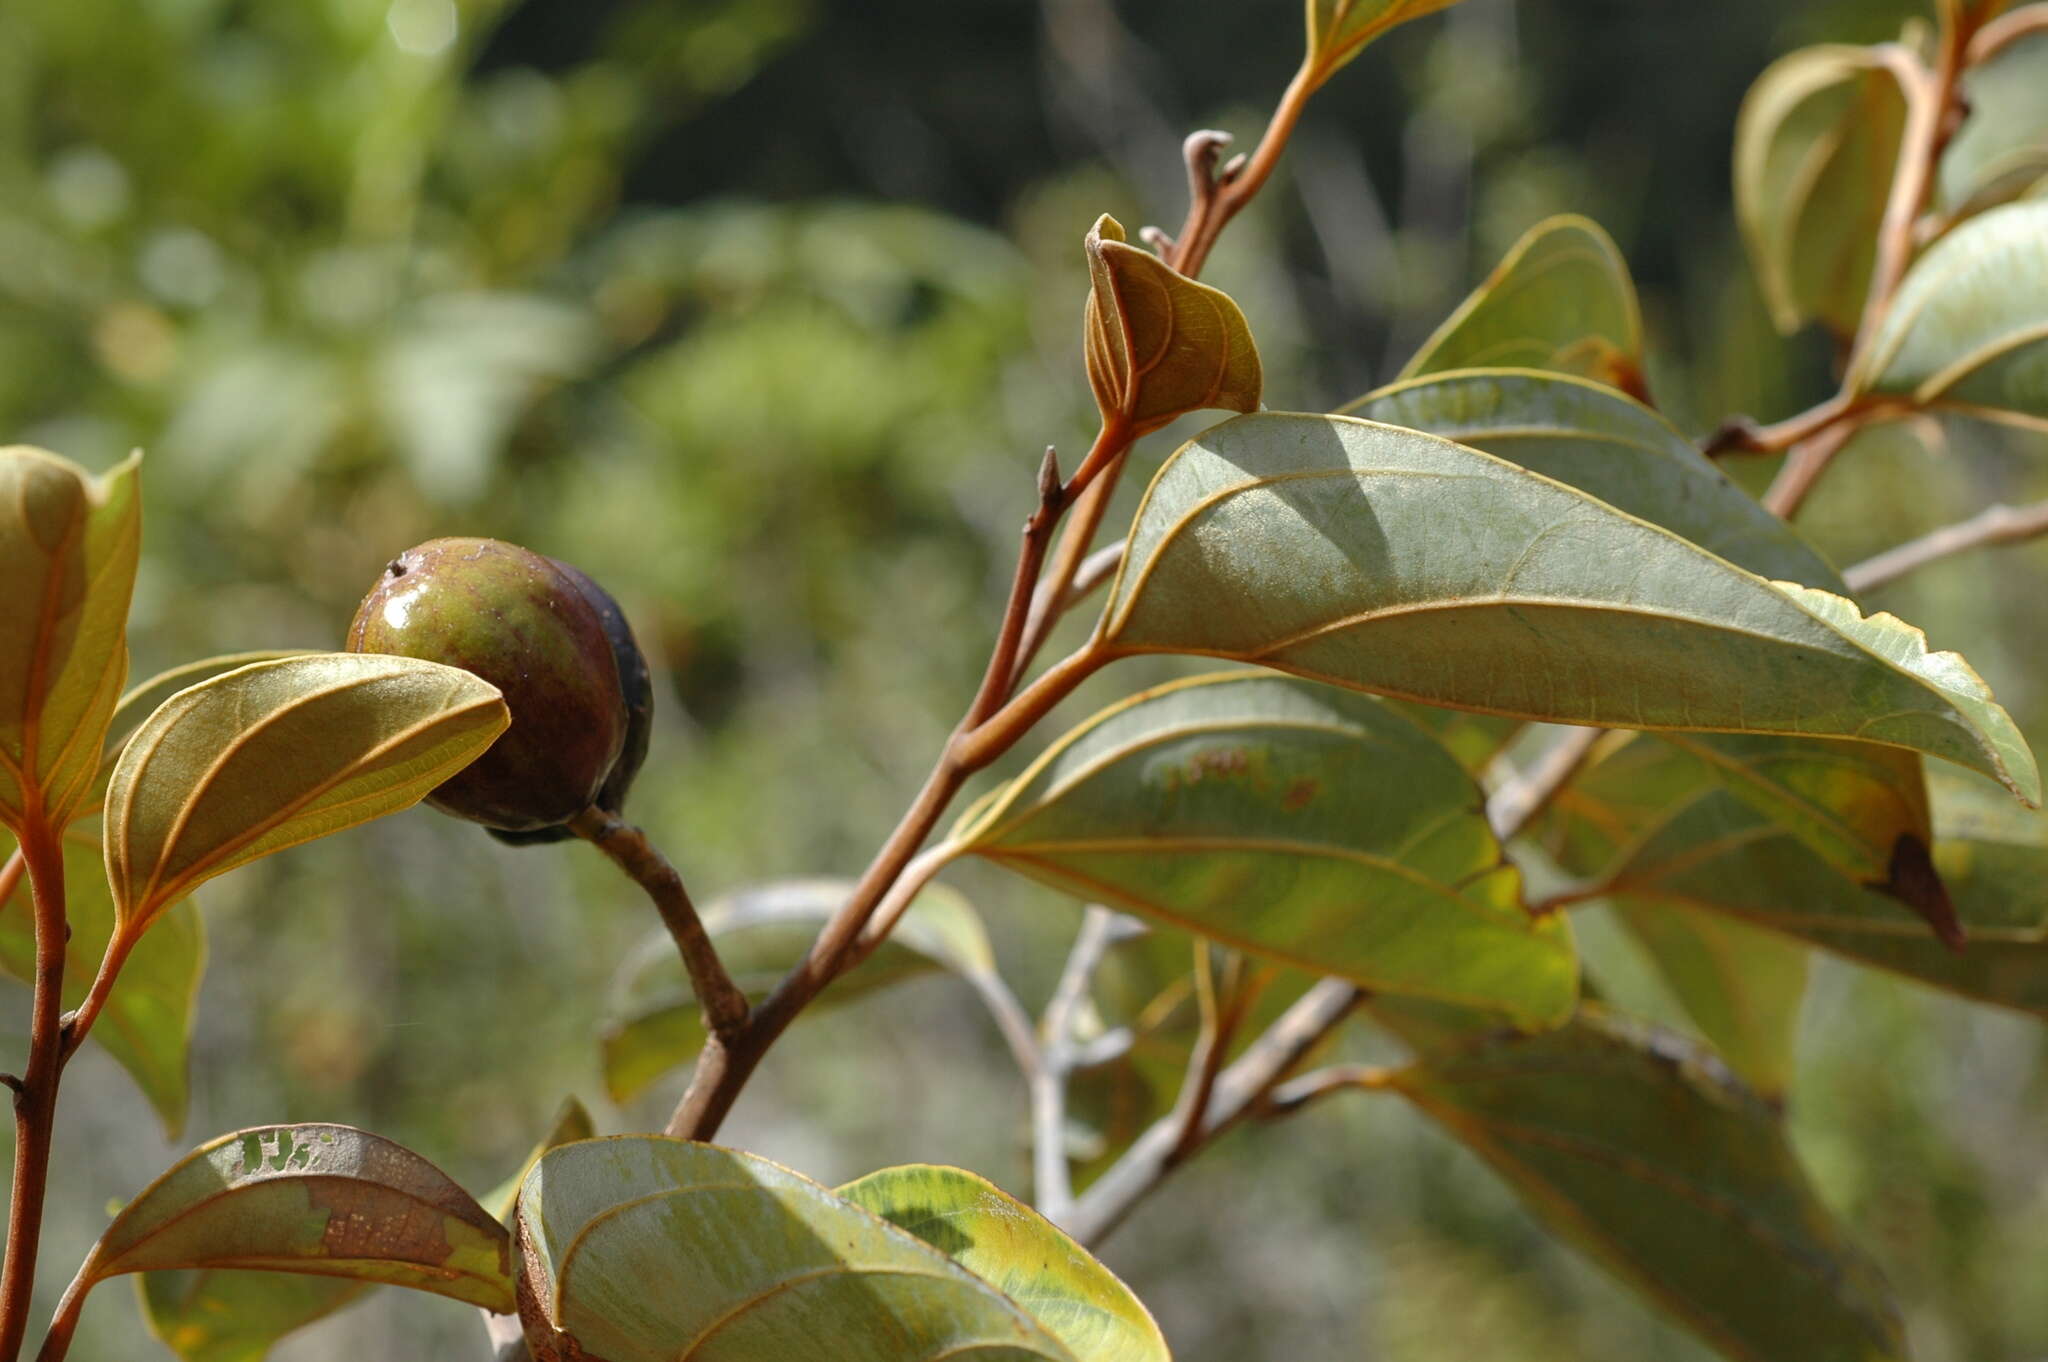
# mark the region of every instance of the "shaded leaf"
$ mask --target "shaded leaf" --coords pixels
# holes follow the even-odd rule
[[[1573,214],[1545,219],[1525,233],[1483,283],[1443,323],[1400,372],[1401,380],[1453,369],[1514,367],[1579,374],[1639,396],[1644,395],[1642,328],[1638,300],[1625,261],[1609,235],[1594,222]]]
[[[602,1065],[608,1094],[617,1102],[628,1102],[665,1074],[694,1060],[707,1033],[671,937],[664,931],[651,932],[622,969],[621,996],[614,1009],[620,1018],[607,1026],[602,1039]],[[752,1001],[762,998],[808,953],[820,928],[845,901],[853,883],[834,879],[801,879],[771,883],[724,896],[704,906],[702,917],[731,976]],[[835,980],[813,1005],[823,1007],[845,1003],[916,976],[942,970],[968,976],[995,971],[993,955],[978,915],[964,897],[942,884],[924,888],[887,939],[861,965]]]
[[[1458,0],[1307,0],[1306,15],[1309,66],[1315,71],[1314,84],[1320,84],[1359,53],[1367,44],[1397,25],[1449,7]]]
[[[343,653],[307,655],[245,666],[180,692],[154,712],[125,747],[107,788],[106,871],[125,930],[139,931],[167,904],[201,882],[264,855],[410,806],[484,750],[510,720],[496,689],[467,671],[417,659]]]
[[[660,1137],[625,1136],[571,1144],[547,1153],[529,1176],[519,1198],[520,1309],[537,1362],[603,1357],[606,1362],[671,1362],[681,1356],[767,1362],[810,1355],[827,1338],[838,1362],[903,1362],[958,1354],[992,1362],[1079,1361],[1012,1301],[929,1245],[795,1173],[753,1155]]]
[[[2039,800],[2039,771],[2016,728],[1958,656],[1928,652],[1920,634],[1885,614],[1862,620],[1850,603],[1806,587],[1768,582],[1603,502],[1491,456],[1426,434],[1341,417],[1262,413],[1222,423],[1180,448],[1160,470],[1140,507],[1100,630],[1109,653],[1178,652],[1227,657],[1412,700],[1533,719],[1610,726],[1852,737],[1926,752],[1999,776],[2025,800]]]
[[[1886,1285],[1817,1200],[1774,1112],[1729,1075],[1713,1057],[1682,1038],[1588,1008],[1570,1027],[1532,1037],[1497,1037],[1447,1050],[1393,1074],[1389,1084],[1502,1174],[1540,1220],[1731,1357],[1756,1362],[1874,1362],[1906,1355],[1902,1326]]]
[[[97,479],[74,464],[38,449],[12,445],[0,453],[0,570],[9,605],[0,615],[0,824],[19,831],[29,806],[37,801],[52,827],[60,827],[87,797],[98,766],[103,733],[127,675],[125,632],[140,540],[139,454]]]
[[[1016,1302],[1082,1362],[1164,1362],[1170,1357],[1163,1337],[1148,1311],[1119,1279],[1057,1227],[980,1176],[957,1168],[917,1165],[881,1170],[838,1188],[836,1194],[925,1241]]]
[[[378,1136],[343,1126],[308,1124],[256,1128],[216,1138],[182,1159],[123,1208],[89,1254],[70,1290],[72,1295],[122,1273],[171,1269],[237,1268],[307,1273],[407,1286],[506,1313],[514,1306],[507,1231],[444,1174],[418,1155]]]
[[[1504,1012],[1526,1025],[1552,1024],[1570,1012],[1577,966],[1562,924],[1535,925],[1521,906],[1520,880],[1486,823],[1482,795],[1455,760],[1417,727],[1374,702],[1269,674],[1249,672],[1205,676],[1152,689],[1099,714],[1057,742],[956,837],[969,851],[1065,890],[1319,973],[1335,974],[1375,989],[1458,999]]]
[[[1092,284],[1086,307],[1084,347],[1088,374],[1105,424],[1124,421],[1135,436],[1154,430],[1191,411],[1214,408],[1245,412],[1258,410],[1262,379],[1259,357],[1249,327],[1237,305],[1223,292],[1185,277],[1150,252],[1127,245],[1122,227],[1104,214],[1086,236],[1086,249]]]
[[[565,1144],[595,1138],[597,1133],[592,1116],[580,1100],[572,1096],[565,1099],[558,1110],[548,1132],[529,1154],[515,1174],[482,1199],[481,1204],[502,1223],[511,1228],[518,1193],[527,1175],[548,1151]]]
[[[370,1284],[341,1278],[268,1271],[202,1269],[147,1272],[136,1278],[140,1302],[149,1331],[186,1362],[261,1362],[282,1338],[355,1302]]]
[[[129,1073],[160,1118],[170,1139],[180,1135],[187,1113],[190,1039],[207,951],[203,923],[189,899],[166,909],[154,930],[132,949],[89,1037]],[[62,1005],[68,1011],[82,1002],[98,970],[116,921],[104,874],[99,837],[75,827],[65,835],[64,854],[68,926]],[[0,870],[0,969],[25,984],[33,984],[35,957],[33,912],[26,878],[8,893],[5,870]],[[6,839],[0,836],[0,849],[9,849]]]
[[[2048,30],[2015,39],[1992,57],[1962,74],[1962,92],[1971,112],[1940,158],[1937,186],[1940,205],[1951,215],[1968,215],[2022,195],[2048,172]]]
[[[1854,391],[1903,398],[1915,405],[1957,408],[1986,416],[2048,423],[2048,254],[2040,246],[2048,231],[2048,201],[2029,200],[1996,208],[1966,222],[1936,242],[1912,266],[1870,340],[1855,361],[1845,382]]]
[[[1858,331],[1875,262],[1878,230],[1884,216],[1906,117],[1905,99],[1895,78],[1872,48],[1826,44],[1793,52],[1768,68],[1747,94],[1737,121],[1734,180],[1737,216],[1758,282],[1778,329],[1788,334],[1815,318],[1846,339]]]

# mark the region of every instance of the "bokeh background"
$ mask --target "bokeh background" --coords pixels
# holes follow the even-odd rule
[[[1185,203],[1179,137],[1215,125],[1249,143],[1299,55],[1297,0],[1200,7],[1157,0],[9,0],[0,21],[0,434],[100,467],[145,448],[146,542],[132,635],[138,676],[201,654],[268,646],[331,646],[385,558],[441,533],[502,536],[577,562],[623,600],[658,670],[659,730],[631,812],[671,848],[700,897],[779,876],[856,872],[901,808],[978,677],[1041,447],[1085,448],[1093,416],[1078,354],[1083,234],[1097,213],[1176,227]],[[1728,213],[1728,143],[1740,95],[1769,58],[1804,42],[1887,38],[1922,8],[1911,0],[1474,0],[1385,39],[1317,97],[1278,177],[1215,253],[1208,275],[1242,302],[1265,353],[1270,406],[1325,409],[1383,380],[1516,236],[1547,213],[1585,211],[1614,232],[1641,281],[1663,406],[1694,432],[1733,412],[1783,416],[1829,390],[1830,345],[1769,331]],[[423,809],[259,864],[204,891],[210,945],[185,1132],[169,1139],[122,1073],[90,1046],[68,1079],[43,1276],[51,1297],[118,1200],[203,1136],[269,1120],[339,1120],[389,1133],[480,1190],[509,1174],[565,1093],[582,1095],[609,1131],[658,1126],[681,1076],[622,1112],[603,1101],[595,1042],[619,962],[649,927],[646,907],[585,848],[508,849]],[[1689,1359],[1708,1354],[1534,1228],[1488,1171],[1396,1106],[1361,1098],[1233,1136],[1147,1205],[1105,1249],[1189,1362]],[[1925,1362],[2048,1355],[2048,1095],[2039,1025],[1844,966],[1823,966],[1809,1002],[1791,1123],[1824,1192],[1897,1284]],[[933,978],[801,1027],[778,1049],[725,1135],[830,1182],[910,1159],[964,1163],[1028,1194],[1022,1088],[966,989]],[[2042,494],[2048,440],[1959,424],[1869,434],[1843,459],[1802,522],[1843,563],[1996,499]],[[2040,743],[2048,742],[2048,550],[1956,559],[1878,597],[1969,654]],[[387,1291],[280,1347],[278,1359],[482,1357],[472,1311]],[[981,906],[1018,992],[1042,1001],[1079,910],[1048,892],[969,869],[947,877]],[[164,1357],[117,1286],[94,1299],[75,1357]],[[1074,714],[1156,674],[1133,668],[1093,682]],[[27,991],[9,986],[2,1040],[19,1051]],[[1141,446],[1132,485],[1173,446],[1170,432]]]

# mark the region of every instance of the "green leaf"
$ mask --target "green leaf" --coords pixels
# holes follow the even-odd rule
[[[510,720],[496,689],[467,671],[417,659],[343,653],[307,655],[242,667],[180,692],[156,710],[126,745],[107,788],[105,865],[124,932],[139,932],[168,904],[204,880],[273,852],[409,807],[487,748]]]
[[[1962,77],[1962,92],[1971,112],[1941,156],[1937,185],[1940,204],[1950,216],[1967,216],[2020,196],[2048,173],[2048,31],[2039,31],[2011,41],[1988,61],[1970,68]]]
[[[1417,432],[1335,416],[1262,413],[1222,423],[1182,447],[1161,468],[1140,507],[1100,631],[1110,655],[1175,652],[1225,657],[1426,703],[1541,720],[1627,727],[1852,737],[1926,752],[1998,776],[2025,800],[2039,801],[2039,773],[2020,733],[1960,657],[1926,651],[1924,637],[1886,614],[1862,620],[1851,603],[1808,588],[1764,581],[1666,531],[1491,455]]]
[[[1247,412],[1258,410],[1262,383],[1261,363],[1248,325],[1236,303],[1223,292],[1185,277],[1150,252],[1127,245],[1121,225],[1104,214],[1086,236],[1086,249],[1092,284],[1086,306],[1084,346],[1087,370],[1105,425],[1121,421],[1139,436],[1192,411],[1210,408]]]
[[[1874,49],[1828,44],[1794,52],[1769,67],[1750,90],[1737,119],[1734,180],[1737,215],[1758,281],[1778,329],[1788,334],[1815,318],[1846,339],[1858,331],[1875,262],[1878,230],[1884,216],[1906,118],[1905,100],[1896,80]]]
[[[1728,1355],[1749,1362],[1874,1362],[1906,1355],[1902,1326],[1888,1290],[1813,1194],[1773,1109],[1742,1087],[1709,1055],[1682,1038],[1588,1008],[1570,1027],[1532,1037],[1494,1037],[1432,1056],[1393,1075],[1389,1084],[1495,1168],[1539,1219]]]
[[[140,1302],[149,1331],[186,1362],[263,1362],[273,1346],[289,1334],[353,1304],[369,1287],[365,1282],[284,1272],[203,1269],[145,1272],[136,1278]]]
[[[1914,405],[1954,408],[1993,418],[2048,425],[2048,255],[2040,247],[2048,228],[2048,201],[2030,200],[1998,207],[1968,221],[1937,241],[1910,269],[1870,341],[1854,361],[1845,384],[1855,392],[1903,398]]]
[[[190,1038],[206,956],[205,928],[195,907],[189,900],[173,905],[130,954],[89,1037],[129,1073],[162,1121],[168,1138],[178,1138],[187,1115]],[[75,826],[65,836],[64,853],[68,925],[62,1006],[72,1010],[83,1000],[98,970],[116,921],[104,874],[99,837]],[[6,870],[0,868],[0,969],[25,984],[33,984],[35,957],[33,913],[26,878],[9,889]]]
[[[61,828],[89,793],[110,713],[125,681],[128,662],[125,633],[140,541],[139,454],[97,479],[70,462],[38,449],[15,445],[0,452],[0,545],[0,582],[5,582],[9,607],[0,613],[0,824],[19,832],[32,806],[39,805],[50,827]]]
[[[1003,1294],[921,1240],[793,1172],[750,1154],[653,1136],[624,1136],[567,1145],[547,1153],[527,1179],[518,1207],[521,1312],[537,1362],[601,1357],[607,1362],[672,1362],[681,1356],[763,1362],[815,1355],[820,1340],[831,1340],[834,1362],[908,1362],[959,1355],[987,1362],[1080,1361]]]
[[[94,1246],[67,1295],[67,1302],[106,1278],[138,1271],[227,1268],[306,1273],[411,1287],[504,1313],[514,1308],[507,1232],[481,1206],[426,1160],[389,1140],[344,1126],[309,1124],[260,1127],[216,1138],[179,1162],[124,1207]]]
[[[1639,396],[1644,395],[1642,327],[1638,299],[1624,259],[1608,234],[1588,218],[1566,215],[1546,219],[1527,231],[1489,276],[1430,337],[1397,377],[1406,379],[1447,370],[1509,367],[1555,371],[1585,376]]]
[[[1099,714],[1058,741],[956,837],[967,850],[1062,889],[1316,972],[1339,975],[1373,989],[1455,999],[1504,1012],[1526,1026],[1552,1024],[1570,1013],[1577,971],[1568,933],[1557,923],[1533,923],[1521,905],[1520,879],[1487,825],[1481,793],[1456,760],[1413,724],[1371,701],[1257,671],[1200,677],[1152,689]]]
[[[619,1019],[608,1025],[602,1038],[602,1064],[607,1091],[614,1102],[628,1102],[665,1074],[695,1059],[707,1032],[670,935],[658,930],[643,940],[622,971],[621,997],[613,1008]],[[834,879],[797,879],[745,889],[706,904],[701,915],[735,981],[752,1001],[763,997],[807,954],[820,928],[845,901],[853,883]],[[968,977],[995,972],[993,955],[977,912],[957,891],[935,883],[924,888],[887,939],[861,965],[836,980],[816,1001],[819,1008],[843,1004],[916,976],[942,970]]]
[[[1397,25],[1449,7],[1458,0],[1307,0],[1306,10],[1308,69],[1313,70],[1312,84],[1320,85],[1376,38]]]
[[[1807,984],[1809,953],[1804,947],[1725,916],[1677,905],[1644,903],[1619,895],[1610,904],[1700,1032],[1733,1071],[1765,1097],[1781,1102],[1791,1083],[1801,1008]]]
[[[502,1223],[511,1228],[518,1193],[528,1174],[547,1152],[564,1144],[595,1138],[597,1133],[592,1116],[580,1100],[572,1096],[565,1099],[558,1110],[548,1132],[529,1154],[515,1174],[482,1199],[482,1204]]]
[[[1164,1339],[1148,1311],[1119,1279],[1057,1227],[976,1174],[949,1167],[914,1165],[881,1170],[838,1188],[836,1194],[927,1242],[1019,1304],[1081,1362],[1165,1362],[1170,1357]]]
[[[136,685],[120,698],[112,713],[103,754],[103,763],[110,768],[129,738],[156,709],[178,692],[225,673],[253,664],[309,655],[311,650],[254,650],[238,653],[214,656],[168,669]]]

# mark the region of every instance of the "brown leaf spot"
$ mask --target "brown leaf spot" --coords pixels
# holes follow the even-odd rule
[[[1299,811],[1313,801],[1320,789],[1320,782],[1312,778],[1305,777],[1296,780],[1289,787],[1282,798],[1281,805],[1283,810],[1290,813]]]

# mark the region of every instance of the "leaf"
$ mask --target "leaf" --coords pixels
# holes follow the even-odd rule
[[[106,869],[124,931],[139,932],[167,905],[202,881],[265,855],[409,807],[484,750],[510,719],[496,689],[467,671],[417,659],[343,653],[306,655],[241,667],[178,693],[156,710],[125,746],[108,786],[106,807]]]
[[[1872,1362],[1905,1356],[1903,1329],[1889,1291],[1814,1195],[1775,1114],[1704,1052],[1682,1038],[1587,1008],[1570,1027],[1532,1037],[1497,1037],[1442,1052],[1394,1074],[1389,1084],[1495,1168],[1539,1219],[1728,1355],[1749,1362]]]
[[[1089,378],[1106,426],[1123,422],[1134,439],[1192,411],[1214,407],[1246,413],[1258,409],[1262,382],[1260,361],[1250,329],[1237,305],[1223,292],[1183,276],[1150,252],[1129,246],[1119,223],[1104,214],[1086,236],[1086,249],[1092,284],[1086,307],[1084,347]]]
[[[1612,902],[1613,909],[1704,1037],[1734,1072],[1766,1098],[1781,1102],[1793,1077],[1799,1020],[1807,984],[1809,953],[1805,948],[1727,917],[1671,904],[1646,904],[1618,895]]]
[[[1850,391],[1903,398],[1916,406],[1955,408],[1996,419],[2013,417],[2048,425],[2048,255],[2040,247],[2048,228],[2048,200],[2028,200],[1996,208],[1966,222],[1936,242],[1912,265],[1869,343],[1853,363],[1845,384]]]
[[[1637,396],[1644,396],[1642,327],[1638,299],[1624,259],[1609,235],[1594,222],[1573,214],[1544,219],[1525,233],[1483,283],[1442,324],[1397,376],[1402,380],[1453,369],[1513,367],[1556,371],[1588,377]]]
[[[665,1074],[694,1060],[706,1035],[700,1010],[667,932],[651,933],[624,966],[620,1018],[607,1026],[602,1039],[602,1064],[608,1096],[618,1103],[628,1102]],[[799,878],[746,889],[707,904],[701,915],[736,983],[753,1001],[763,997],[807,954],[821,926],[843,904],[852,887],[851,881]],[[968,977],[995,972],[994,958],[978,914],[958,892],[938,883],[923,889],[888,938],[858,967],[834,981],[814,1005],[825,1007],[842,1004],[922,974],[944,970]]]
[[[1458,0],[1306,0],[1308,65],[1314,72],[1313,85],[1320,85],[1376,38],[1397,25],[1449,7]]]
[[[1101,626],[1101,646],[1112,656],[1167,651],[1224,657],[1426,703],[1541,720],[1634,728],[1768,732],[1849,737],[1927,752],[1996,775],[2025,800],[2039,801],[2039,776],[2023,738],[1958,656],[1927,652],[1922,636],[1886,614],[1863,621],[1850,603],[1804,587],[1771,583],[1582,493],[1491,456],[1432,436],[1337,416],[1262,413],[1222,423],[1182,447],[1161,468],[1141,504]]]
[[[1481,792],[1450,755],[1412,724],[1371,701],[1260,672],[1204,676],[1151,689],[1099,714],[1059,740],[956,837],[969,851],[1064,890],[1310,970],[1341,976],[1373,989],[1462,1000],[1540,1027],[1568,1016],[1575,994],[1577,965],[1562,923],[1534,924],[1521,906],[1520,878],[1487,826]]]
[[[1734,180],[1737,215],[1759,284],[1778,330],[1789,335],[1811,318],[1822,321],[1841,338],[1856,335],[1863,313],[1906,116],[1905,99],[1896,80],[1873,48],[1826,44],[1793,52],[1768,68],[1747,94],[1737,120]]]
[[[37,804],[51,827],[61,828],[85,797],[98,766],[101,738],[127,673],[126,622],[138,558],[140,533],[139,454],[97,479],[70,462],[38,449],[15,445],[0,452],[0,571],[10,606],[0,613],[0,824],[19,832]]]
[[[89,1036],[132,1076],[162,1121],[168,1138],[178,1138],[187,1114],[190,1039],[207,951],[203,925],[195,906],[187,900],[168,908],[153,931],[131,951]],[[116,923],[105,880],[99,838],[75,827],[65,835],[64,853],[68,926],[62,1004],[67,1010],[79,1006],[94,979]],[[35,958],[33,913],[26,879],[9,893],[0,870],[0,969],[25,984],[33,985]]]
[[[1397,384],[1353,403],[1346,413],[1444,436],[1577,488],[1620,510],[1667,529],[1754,574],[1803,582],[1838,594],[1847,592],[1833,568],[1788,525],[1745,494],[1662,417],[1622,394],[1576,378],[1516,371],[1462,371]],[[1740,734],[1671,735],[1668,739],[1701,759],[1700,780],[1720,783],[1777,820],[1860,883],[1896,885],[1892,869],[1901,837],[1925,846],[1932,838],[1919,759],[1909,752],[1863,743]],[[1924,907],[1937,918],[1946,910],[1936,882]]]
[[[1987,61],[1971,67],[1962,77],[1962,92],[1971,112],[1941,155],[1937,185],[1939,202],[1950,215],[1967,216],[2025,194],[2048,170],[2048,32],[2039,31],[2013,40]]]
[[[514,1308],[507,1231],[461,1189],[425,1159],[390,1141],[343,1125],[264,1126],[219,1137],[182,1159],[123,1208],[89,1254],[66,1300],[108,1278],[137,1271],[226,1268],[308,1273],[411,1287],[504,1313]]]
[[[1026,1309],[1036,1322],[1083,1362],[1168,1362],[1167,1344],[1149,1312],[1119,1279],[1056,1226],[976,1174],[955,1168],[917,1165],[881,1170],[838,1188],[836,1194],[925,1241]]]
[[[527,1176],[547,1152],[564,1144],[595,1138],[597,1133],[592,1116],[580,1100],[572,1095],[562,1101],[548,1132],[529,1154],[515,1174],[482,1199],[482,1204],[502,1223],[511,1228],[518,1193]]]
[[[353,1304],[369,1287],[365,1282],[284,1272],[204,1269],[146,1272],[137,1277],[139,1299],[149,1331],[186,1362],[263,1362],[273,1346],[289,1334]]]
[[[625,1136],[570,1144],[547,1153],[527,1179],[518,1209],[521,1313],[537,1362],[603,1358],[605,1362],[672,1362],[682,1356],[765,1362],[814,1355],[820,1340],[830,1339],[835,1362],[901,1362],[957,1355],[987,1362],[1080,1361],[1007,1297],[920,1240],[793,1172],[750,1154],[654,1136]]]

